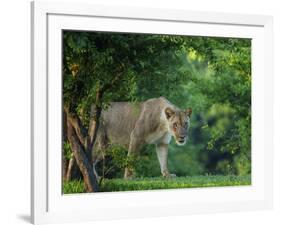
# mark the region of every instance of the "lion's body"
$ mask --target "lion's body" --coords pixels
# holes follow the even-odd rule
[[[157,148],[157,152],[161,168],[162,174],[168,176],[169,174],[167,167],[167,150],[172,136],[171,131],[169,128],[170,123],[166,116],[165,109],[170,109],[174,112],[179,112],[179,118],[181,110],[162,97],[159,98],[153,98],[141,103],[115,102],[110,104],[110,107],[102,112],[100,125],[96,142],[94,156],[94,166],[102,157],[102,151],[107,149],[108,144],[125,146],[128,150],[128,154],[138,154],[142,146],[146,144],[156,144]],[[131,172],[127,171],[125,177],[132,176]]]

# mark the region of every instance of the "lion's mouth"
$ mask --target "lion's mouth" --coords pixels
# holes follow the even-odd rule
[[[186,142],[186,138],[180,138],[182,139],[177,139],[177,143],[180,145],[184,145]]]

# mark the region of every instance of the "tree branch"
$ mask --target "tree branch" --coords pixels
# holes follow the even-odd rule
[[[67,123],[70,123],[74,128],[78,137],[80,142],[85,146],[87,135],[87,134],[86,130],[82,124],[81,120],[80,119],[77,115],[73,114],[70,112],[68,107],[64,106],[64,111],[66,115],[67,119]]]

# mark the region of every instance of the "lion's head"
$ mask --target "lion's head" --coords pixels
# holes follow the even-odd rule
[[[175,140],[178,145],[184,145],[188,139],[188,131],[190,124],[190,118],[192,111],[191,107],[186,110],[181,111],[172,109],[173,108],[168,107],[165,109],[165,113],[168,123],[168,129],[170,133],[175,139]]]

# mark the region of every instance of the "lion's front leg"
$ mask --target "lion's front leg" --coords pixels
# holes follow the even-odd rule
[[[157,144],[156,147],[157,156],[159,161],[161,172],[164,178],[165,177],[176,177],[176,175],[174,174],[170,174],[170,173],[167,166],[168,154],[168,144],[164,144],[160,143],[162,144]]]

